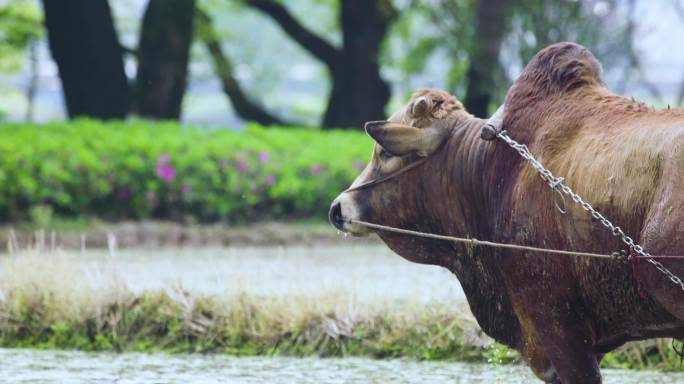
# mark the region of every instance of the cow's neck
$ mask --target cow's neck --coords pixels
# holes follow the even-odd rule
[[[435,202],[440,208],[430,207],[427,216],[433,216],[430,221],[439,222],[439,229],[453,235],[472,237],[485,240],[491,239],[492,220],[490,198],[490,188],[487,183],[488,161],[493,151],[495,143],[480,139],[480,133],[485,123],[483,119],[467,116],[461,122],[456,122],[452,136],[442,151],[433,160],[432,166],[440,170],[430,173],[425,183],[433,191],[440,191],[439,196],[443,196],[442,201]]]
[[[488,162],[496,143],[481,140],[479,136],[485,121],[468,115],[455,122],[452,137],[439,151],[431,155],[429,160],[421,169],[422,178],[417,184],[412,206],[404,211],[405,221],[402,226],[420,231],[487,240],[492,238],[493,223],[488,200],[490,196],[490,187],[486,185]],[[469,248],[449,242],[396,234],[382,231],[379,235],[395,252],[414,262],[439,265],[448,269],[457,276],[465,293],[472,311],[482,329],[498,341],[515,347],[519,333],[519,325],[514,316],[513,308],[501,284],[503,280],[492,256],[491,250],[486,248]]]
[[[444,193],[445,199],[434,212],[433,220],[440,223],[440,232],[463,237],[472,237],[484,240],[493,240],[494,221],[493,208],[492,188],[487,184],[488,161],[497,143],[480,139],[480,134],[486,120],[468,117],[464,122],[455,126],[453,135],[441,160],[447,168],[429,184],[437,185]],[[474,314],[483,330],[498,340],[513,346],[516,342],[518,323],[508,297],[500,284],[503,280],[490,248],[475,248],[449,243],[450,252],[441,256],[440,264],[452,271],[459,279]]]

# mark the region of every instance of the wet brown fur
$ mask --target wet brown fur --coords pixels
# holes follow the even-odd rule
[[[504,127],[514,139],[525,144],[556,175],[566,177],[567,184],[654,254],[684,254],[684,225],[680,224],[684,210],[684,111],[675,109],[655,110],[640,102],[614,95],[602,85],[600,65],[588,50],[573,43],[559,43],[542,50],[530,62],[507,95]],[[630,340],[684,336],[684,292],[644,261],[638,271],[647,296],[641,299],[628,263],[480,248],[474,249],[450,243],[379,232],[384,241],[399,254],[412,261],[445,266],[459,278],[473,312],[485,333],[521,352],[539,378],[570,383],[600,382],[598,363],[602,354]],[[553,203],[563,204],[520,157],[503,142],[484,142],[478,137],[484,122],[468,114],[456,99],[438,90],[420,90],[411,100],[427,96],[432,104],[430,116],[412,116],[412,103],[390,119],[418,127],[437,124],[452,131],[445,145],[422,167],[372,189],[352,192],[361,212],[361,219],[410,229],[503,242],[571,250],[611,253],[626,247],[570,200],[564,201],[569,213],[560,215]],[[415,154],[383,160],[379,146],[361,179],[368,179],[387,172],[388,163],[394,168],[418,159]],[[684,278],[684,261],[664,261],[679,276]]]

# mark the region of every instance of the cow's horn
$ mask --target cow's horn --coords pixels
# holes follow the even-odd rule
[[[502,127],[504,111],[505,111],[505,105],[501,105],[493,115],[488,119],[483,128],[480,137],[482,139],[488,141],[494,140],[498,135],[501,131]]]

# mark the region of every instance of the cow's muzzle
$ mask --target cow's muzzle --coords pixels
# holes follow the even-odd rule
[[[351,195],[351,194],[344,192],[334,200],[328,213],[328,217],[330,222],[334,227],[343,232],[355,236],[362,236],[366,235],[370,232],[368,228],[351,222],[351,220],[361,220],[363,217],[361,210],[357,203]]]
[[[341,204],[339,200],[335,200],[331,205],[328,215],[329,220],[331,224],[339,230],[343,230],[344,223],[344,219],[342,215]]]
[[[367,134],[372,138],[377,141],[382,139],[380,132],[382,132],[382,128],[387,124],[388,121],[382,120],[380,121],[370,121],[365,123],[364,128]]]

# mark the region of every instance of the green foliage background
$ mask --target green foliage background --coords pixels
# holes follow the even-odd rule
[[[11,72],[19,70],[21,68],[25,53],[25,49],[33,42],[35,42],[42,37],[44,33],[42,29],[42,16],[40,11],[35,3],[25,0],[8,0],[0,5],[0,72]]]
[[[92,120],[44,124],[5,124],[0,126],[0,221],[27,220],[26,215],[37,207],[46,207],[61,216],[92,216],[108,219],[146,219],[150,218],[207,221],[236,221],[264,218],[285,218],[319,215],[323,217],[332,199],[351,183],[368,160],[372,149],[372,142],[364,133],[345,131],[320,131],[297,128],[265,128],[251,124],[241,131],[184,127],[172,122],[153,123],[138,120],[106,123]],[[175,175],[172,181],[165,180],[156,172],[162,158],[167,157]]]

